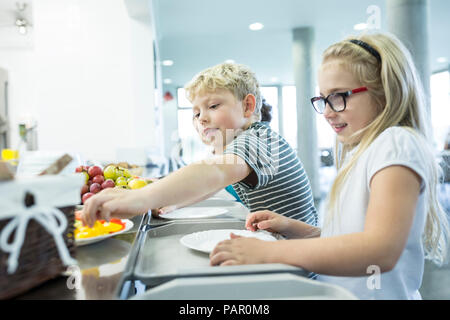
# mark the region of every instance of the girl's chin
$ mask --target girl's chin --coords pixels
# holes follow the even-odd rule
[[[341,135],[338,135],[337,138],[339,143],[343,144],[344,145],[353,145],[353,146],[359,143],[361,139],[356,136],[352,137],[345,136]]]
[[[340,143],[345,144],[346,144],[347,140],[348,140],[346,136],[338,134],[337,135],[337,139]]]

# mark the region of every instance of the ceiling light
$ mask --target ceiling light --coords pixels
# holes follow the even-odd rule
[[[25,35],[27,32],[27,26],[28,24],[26,20],[21,18],[17,18],[15,22],[15,24],[18,28],[20,34]]]
[[[174,60],[163,60],[162,63],[163,66],[172,66],[174,62],[172,61]]]
[[[229,59],[224,61],[226,62],[224,63],[228,63],[233,64],[235,63],[235,60]]]
[[[367,24],[365,23],[357,23],[359,24],[355,24],[353,28],[355,28],[353,29],[359,31],[367,29]]]
[[[163,80],[163,83],[166,84],[171,84],[172,82],[172,80],[168,78],[167,78]]]
[[[26,20],[21,18],[17,18],[15,22],[16,26],[20,27],[21,26],[25,26],[27,25],[27,21]]]
[[[438,63],[446,63],[448,61],[446,57],[439,57],[437,60]]]
[[[276,77],[272,77],[271,80],[271,82],[277,82],[279,79]]]
[[[25,35],[27,32],[27,28],[24,26],[19,26],[19,30],[18,28],[20,34],[23,35]]]
[[[262,23],[256,22],[257,23],[253,23],[249,25],[249,29],[253,31],[257,31],[263,29],[264,25]]]

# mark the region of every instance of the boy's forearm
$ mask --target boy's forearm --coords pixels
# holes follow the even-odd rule
[[[218,164],[201,162],[192,164],[182,168],[174,172],[162,179],[144,188],[136,190],[142,192],[149,210],[171,205],[183,204],[187,203],[191,204],[202,199],[206,196],[219,191],[230,184],[245,178],[245,170],[237,170],[233,165],[220,163],[218,160]]]
[[[188,202],[181,203],[177,203],[176,206],[177,208],[181,208],[197,203],[207,199],[213,196],[217,192],[212,192],[198,198],[193,199],[186,201]]]

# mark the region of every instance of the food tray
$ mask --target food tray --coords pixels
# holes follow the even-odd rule
[[[201,221],[175,221],[169,224],[146,230],[141,228],[141,241],[137,245],[139,246],[138,253],[135,259],[134,268],[128,278],[141,281],[148,286],[156,286],[173,279],[196,277],[270,273],[288,272],[306,276],[310,273],[300,268],[281,264],[268,264],[248,265],[224,267],[213,267],[209,265],[210,262],[208,254],[196,251],[183,246],[180,242],[180,238],[185,235],[195,232],[216,229],[244,229],[245,222],[241,220],[231,220],[209,219]]]
[[[215,198],[211,198],[205,200],[189,206],[190,207],[203,207],[223,208],[229,210],[222,215],[215,217],[207,218],[208,220],[215,219],[226,220],[224,219],[240,220],[245,221],[247,215],[249,211],[242,203],[235,201],[224,199]],[[153,227],[165,225],[174,221],[174,220],[152,217],[150,222],[150,226]],[[189,219],[189,221],[195,221],[204,222],[206,219]],[[188,219],[184,220],[188,222]]]
[[[228,276],[185,278],[172,280],[157,287],[153,288],[133,297],[134,300],[248,300],[270,299],[327,300],[353,300],[357,298],[347,290],[337,286],[308,279],[293,274],[285,273],[277,273],[275,274],[267,274]]]

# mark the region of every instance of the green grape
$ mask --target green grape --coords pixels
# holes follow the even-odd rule
[[[111,179],[114,181],[120,176],[118,168],[112,165],[107,166],[103,172],[103,174],[105,178],[105,180],[110,179]]]
[[[121,186],[119,187],[125,186],[125,188],[128,184],[127,179],[125,177],[121,176],[117,178],[115,182],[116,186]]]

